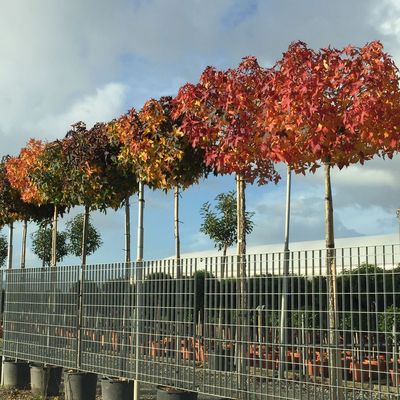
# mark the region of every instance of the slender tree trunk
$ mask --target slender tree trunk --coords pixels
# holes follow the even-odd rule
[[[287,170],[286,206],[285,219],[285,229],[284,252],[284,259],[281,292],[281,303],[280,326],[280,353],[279,374],[281,379],[284,378],[287,364],[285,358],[287,347],[288,338],[287,315],[288,290],[289,262],[290,257],[289,246],[290,211],[291,193],[291,171],[289,166]]]
[[[139,182],[138,191],[138,215],[137,240],[136,275],[136,312],[135,310],[136,318],[136,331],[135,340],[136,344],[135,348],[136,364],[135,362],[136,374],[136,378],[134,381],[134,400],[140,400],[140,387],[138,378],[139,370],[139,363],[140,337],[141,325],[140,321],[141,315],[140,308],[141,310],[142,296],[141,294],[142,290],[142,268],[143,255],[144,233],[143,219],[145,202],[144,197],[144,186],[143,182]]]
[[[82,347],[82,333],[83,311],[84,280],[86,268],[87,250],[88,225],[89,221],[89,206],[85,206],[84,219],[83,217],[82,240],[81,263],[79,286],[79,300],[78,315],[77,348],[77,368],[79,369],[81,365]]]
[[[20,268],[23,269],[25,268],[26,260],[26,251],[27,231],[27,221],[25,220],[23,221],[22,238],[21,251]]]
[[[130,207],[129,196],[126,196],[125,201],[125,256],[124,277],[123,288],[124,294],[123,298],[122,321],[122,326],[118,329],[120,329],[122,333],[121,342],[121,350],[122,356],[119,361],[120,371],[122,375],[126,371],[128,352],[129,311],[131,298],[130,293],[130,281],[131,243],[130,220]]]
[[[89,214],[89,206],[85,206],[85,209],[83,221],[82,240],[82,242],[81,263],[83,267],[86,267],[87,259],[87,246],[88,234]]]
[[[228,262],[227,258],[226,254],[227,254],[228,245],[226,244],[224,244],[223,249],[222,265],[221,272],[221,279],[224,279],[227,274],[228,270],[227,272],[228,265],[227,260]]]
[[[8,269],[12,269],[13,255],[13,232],[14,226],[13,228],[13,223],[12,221],[9,225],[9,231],[8,244],[7,263]]]
[[[341,388],[342,384],[341,369],[341,356],[339,346],[337,309],[337,277],[335,251],[334,234],[333,209],[333,204],[330,173],[331,167],[327,162],[324,166],[325,176],[325,236],[327,253],[326,256],[328,287],[328,319],[329,341],[329,360],[330,386],[332,389],[332,397],[339,400],[343,398]]]
[[[12,269],[12,265],[13,247],[13,222],[10,222],[9,227],[8,247],[7,258],[7,267],[10,271]],[[0,382],[3,387],[4,384],[4,368],[2,368]],[[3,354],[1,357],[1,361],[2,365],[4,365],[5,357]]]
[[[176,315],[175,319],[176,323],[175,342],[176,347],[175,350],[175,359],[176,365],[179,365],[181,357],[181,341],[182,331],[181,327],[182,317],[182,300],[183,286],[181,264],[180,256],[180,252],[179,215],[179,199],[180,193],[179,186],[174,187],[174,226],[175,246],[176,268],[177,291],[175,295],[176,299]]]
[[[51,258],[51,264],[50,262],[51,267],[55,268],[57,263],[57,232],[58,212],[57,205],[54,205],[54,210],[52,228],[52,237]]]
[[[245,182],[242,176],[238,175],[236,177],[237,193],[237,249],[238,265],[239,291],[240,295],[238,319],[238,325],[237,340],[239,341],[238,348],[238,361],[239,387],[242,394],[242,398],[246,398],[247,386],[247,376],[246,353],[247,345],[245,341],[248,340],[248,335],[247,328],[248,324],[247,317],[247,279],[246,256],[246,238],[245,215],[246,206],[245,203]]]
[[[227,270],[227,255],[226,257],[228,245],[224,243],[223,250],[223,255],[221,261],[221,287],[220,291],[223,296],[220,296],[220,300],[222,298],[226,298],[227,288],[225,281],[225,278]],[[219,340],[224,338],[224,332],[223,327],[224,317],[225,313],[223,305],[220,303],[218,313],[218,330],[217,332]]]
[[[130,220],[130,207],[129,196],[127,196],[125,202],[125,262],[128,263],[131,261],[131,241]]]
[[[176,186],[174,190],[174,221],[175,243],[175,255],[177,260],[179,260],[181,255],[180,252],[180,239],[179,222],[180,224],[179,217],[179,199],[180,193],[179,186]]]
[[[245,212],[246,208],[245,201],[245,182],[241,176],[237,174],[236,178],[237,190],[237,252],[238,256],[245,256],[246,252],[246,240],[245,217]],[[246,266],[243,262],[241,265],[240,274],[241,278],[246,276]]]
[[[144,234],[143,217],[145,204],[144,195],[144,186],[143,182],[139,182],[138,199],[138,217],[137,240],[137,254],[136,261],[141,262],[139,261],[143,261],[143,254],[144,238]]]

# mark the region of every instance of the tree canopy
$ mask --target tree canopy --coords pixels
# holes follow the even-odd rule
[[[138,114],[133,108],[109,125],[109,134],[121,142],[123,146],[119,158],[126,165],[134,170],[140,180],[153,188],[168,190],[176,186],[185,188],[198,181],[206,172],[203,153],[201,149],[193,148],[181,128],[181,118],[175,118],[172,114],[172,107],[173,101],[172,97],[166,96],[157,100],[151,99],[145,103]]]
[[[7,258],[8,252],[8,247],[7,240],[4,234],[0,234],[0,267],[4,267]]]
[[[288,50],[276,64],[272,76],[263,89],[263,111],[260,125],[270,132],[273,152],[278,160],[287,162],[295,171],[304,173],[309,166],[313,172],[322,162],[341,168],[350,164],[365,161],[382,152],[392,154],[391,150],[398,146],[398,138],[394,139],[399,127],[399,119],[398,115],[400,94],[397,68],[388,54],[384,52],[381,43],[376,41],[367,44],[363,47],[348,46],[343,49],[327,48],[316,51],[309,49],[305,43],[297,42],[290,45]]]
[[[268,76],[267,71],[260,66],[254,57],[249,57],[244,59],[237,69],[229,69],[225,71],[219,71],[212,67],[207,67],[202,74],[197,85],[187,84],[180,89],[175,101],[175,110],[174,114],[183,117],[182,128],[193,146],[202,149],[205,154],[205,163],[220,174],[229,174],[234,173],[239,175],[249,182],[256,180],[261,184],[271,181],[277,182],[281,178],[274,167],[273,163],[266,152],[261,155],[259,148],[260,140],[263,136],[256,124],[256,118],[261,109],[260,90]]]
[[[88,130],[83,122],[77,122],[62,141],[62,148],[68,170],[69,178],[67,186],[69,205],[84,205],[94,209],[104,210],[109,207],[117,210],[128,196],[137,190],[137,183],[136,176],[133,171],[124,169],[118,161],[118,155],[121,151],[118,143],[110,141],[105,123],[98,123]]]
[[[70,253],[78,257],[82,255],[83,225],[83,214],[79,214],[71,220],[67,222],[66,236],[68,239],[68,249]],[[101,235],[95,228],[90,221],[90,217],[89,216],[86,250],[87,255],[93,254],[102,244]]]
[[[50,266],[51,261],[52,245],[52,232],[51,228],[47,225],[41,225],[37,231],[33,232],[31,236],[32,240],[32,250],[35,255],[41,260],[44,266]],[[63,260],[68,254],[67,236],[66,232],[57,232],[56,251],[56,261],[59,262]]]
[[[200,211],[203,221],[201,225],[200,231],[204,234],[210,237],[220,252],[222,249],[225,255],[228,248],[236,243],[237,239],[237,231],[236,227],[237,215],[236,197],[235,192],[231,191],[226,193],[221,193],[215,197],[215,211],[209,202],[204,203]],[[247,211],[245,214],[245,224],[246,234],[250,234],[252,232],[254,224],[252,220],[254,213]]]
[[[8,164],[10,157],[3,157],[0,163],[0,226],[16,221],[26,220],[29,221],[42,222],[50,219],[52,214],[52,209],[49,204],[37,205],[22,200],[21,196],[21,192],[13,187],[9,179],[9,174],[7,170]]]

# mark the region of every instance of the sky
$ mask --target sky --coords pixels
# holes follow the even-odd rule
[[[176,94],[180,86],[187,82],[195,83],[206,66],[212,65],[218,68],[236,67],[244,56],[255,55],[263,66],[271,66],[293,41],[302,40],[315,49],[328,46],[341,47],[351,44],[358,46],[379,39],[400,66],[400,2],[396,0],[280,0],[71,0],[67,1],[41,0],[0,0],[0,132],[1,154],[17,154],[30,137],[52,140],[63,137],[72,123],[82,120],[90,126],[99,121],[109,121],[132,107],[140,108],[147,99]],[[337,237],[386,234],[396,232],[398,228],[395,212],[400,205],[400,192],[398,182],[400,159],[397,155],[393,160],[372,160],[363,166],[357,165],[332,173],[335,217],[335,233]],[[278,185],[252,186],[247,187],[247,208],[254,212],[255,229],[248,239],[248,246],[283,242],[284,231],[285,168],[279,167],[284,177]],[[294,176],[291,227],[291,241],[315,240],[324,238],[323,176],[318,172],[314,175]],[[181,199],[181,245],[183,253],[211,249],[214,244],[199,232],[201,221],[199,211],[204,201],[212,201],[217,194],[234,189],[234,177],[211,177],[184,192]],[[174,255],[173,195],[146,190],[144,259],[156,259]],[[104,245],[87,260],[93,264],[124,260],[124,216],[122,211],[110,211],[105,214],[93,213],[93,223],[101,233]],[[21,224],[16,224],[13,260],[18,264],[21,238]],[[132,247],[136,245],[137,200],[132,197]],[[28,243],[27,265],[39,265]],[[83,210],[76,208],[60,224],[62,230],[66,220]],[[79,263],[77,258],[69,257],[63,261],[67,264]],[[29,226],[30,234],[37,228],[33,225]]]

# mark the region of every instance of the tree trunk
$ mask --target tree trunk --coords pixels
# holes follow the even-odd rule
[[[25,268],[26,260],[26,251],[27,231],[27,221],[25,220],[23,221],[22,238],[21,251],[20,268],[23,269]]]
[[[8,249],[7,258],[7,263],[8,269],[12,269],[13,249],[13,222],[10,222],[9,227]]]
[[[179,219],[179,199],[180,193],[179,186],[176,186],[174,190],[174,222],[175,242],[175,255],[177,260],[181,259],[180,258],[180,246]]]
[[[139,400],[140,396],[140,387],[138,378],[139,368],[139,362],[140,356],[139,351],[141,346],[140,342],[141,322],[140,324],[141,312],[141,305],[142,301],[141,297],[142,287],[142,268],[143,255],[144,233],[143,218],[145,202],[144,197],[144,186],[143,182],[139,182],[138,189],[138,215],[137,238],[137,251],[135,277],[136,275],[136,302],[135,319],[136,325],[135,344],[136,342],[135,353],[136,360],[135,364],[136,372],[136,377],[134,381],[134,400]]]
[[[125,262],[128,263],[131,261],[131,241],[130,220],[130,207],[129,196],[127,196],[125,200]]]
[[[220,294],[221,294],[220,298],[226,298],[227,294],[227,285],[225,282],[225,278],[227,270],[227,266],[228,262],[226,254],[227,254],[227,248],[228,248],[227,244],[224,244],[223,249],[223,255],[221,261],[221,277]],[[220,302],[218,313],[218,318],[217,339],[224,339],[224,333],[223,326],[224,318],[226,311]]]
[[[143,218],[145,202],[144,197],[144,186],[143,182],[139,182],[138,197],[138,217],[137,240],[137,254],[136,261],[143,261],[143,255],[144,235]]]
[[[182,331],[181,327],[182,319],[182,302],[183,286],[181,266],[180,253],[180,246],[179,223],[179,198],[180,194],[178,185],[174,189],[174,225],[175,247],[176,266],[177,292],[175,293],[176,301],[175,332],[175,359],[176,365],[180,365],[181,351],[181,341]]]
[[[78,370],[80,369],[82,356],[82,334],[83,312],[83,305],[84,285],[85,273],[86,269],[87,247],[88,228],[89,218],[89,206],[85,206],[84,218],[83,219],[82,240],[81,263],[80,275],[79,284],[79,295],[78,318],[77,343],[77,366]]]
[[[281,379],[285,377],[287,366],[285,357],[287,348],[288,340],[287,313],[288,292],[289,266],[290,257],[289,246],[290,211],[291,195],[291,171],[289,166],[287,169],[287,178],[286,201],[285,224],[284,258],[281,292],[281,304],[280,327],[280,352],[279,375]]]
[[[87,247],[88,233],[89,213],[89,206],[85,206],[85,211],[83,220],[82,241],[82,242],[81,263],[83,267],[86,267],[87,253]]]
[[[328,313],[329,347],[329,366],[330,386],[332,389],[332,397],[339,400],[343,398],[341,388],[342,384],[341,373],[341,356],[339,346],[337,308],[337,277],[335,251],[334,234],[333,209],[333,204],[330,173],[331,167],[327,162],[324,166],[325,176],[325,223],[326,257],[328,285]]]
[[[246,210],[245,201],[245,182],[241,176],[237,175],[236,179],[237,187],[237,252],[238,256],[245,256],[246,252],[246,240],[245,217],[245,208]],[[246,275],[246,267],[243,263],[240,270],[240,276],[245,277]]]
[[[246,398],[247,387],[246,342],[248,335],[247,306],[247,279],[246,256],[246,238],[245,215],[246,206],[245,205],[245,182],[241,176],[237,174],[236,178],[237,190],[237,245],[238,269],[237,274],[240,286],[239,289],[240,296],[238,318],[237,332],[238,348],[238,361],[237,365],[239,376],[239,387],[242,394],[242,398]]]
[[[52,226],[52,237],[51,258],[51,264],[50,262],[51,267],[55,268],[57,263],[57,230],[58,214],[57,205],[54,205],[53,223]]]
[[[119,361],[120,373],[122,376],[127,367],[128,349],[129,321],[129,304],[131,299],[130,292],[128,288],[130,288],[131,248],[130,214],[130,202],[129,196],[126,196],[125,201],[125,257],[124,276],[124,280],[123,287],[128,289],[124,294],[123,298],[122,321],[122,326],[118,329],[121,329],[122,334],[121,341],[121,353],[123,353]]]
[[[228,245],[226,244],[224,244],[223,249],[223,253],[221,269],[221,279],[224,279],[227,274],[228,262],[226,254],[227,254]]]

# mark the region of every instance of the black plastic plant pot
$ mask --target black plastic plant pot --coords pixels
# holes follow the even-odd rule
[[[173,388],[161,386],[157,387],[157,394],[156,399],[159,400],[197,400],[198,394],[197,392],[182,391],[174,388]]]
[[[4,387],[8,388],[23,389],[28,389],[30,382],[30,374],[29,363],[22,361],[9,361],[5,360],[3,366],[4,372],[3,370]]]
[[[103,378],[101,381],[102,400],[133,400],[133,382],[131,381],[122,380],[107,378]]]
[[[65,400],[95,400],[96,396],[97,379],[97,375],[92,373],[81,372],[77,372],[66,371],[64,374],[64,384]]]
[[[62,371],[61,367],[48,366],[36,365],[31,365],[30,369],[31,389],[32,394],[46,397],[47,396],[58,396],[60,392],[60,387]]]

